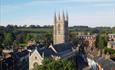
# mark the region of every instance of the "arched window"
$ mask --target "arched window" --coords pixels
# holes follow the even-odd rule
[[[38,63],[36,61],[33,65],[34,68],[37,68],[38,67]]]
[[[58,34],[60,34],[60,28],[61,28],[60,24],[58,24]]]

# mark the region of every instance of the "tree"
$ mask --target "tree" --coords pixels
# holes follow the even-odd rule
[[[36,28],[36,26],[35,25],[31,25],[28,27],[32,28]]]
[[[26,37],[26,42],[33,39],[33,36],[31,34],[27,34]]]
[[[14,40],[13,45],[15,47],[19,46],[19,41],[18,40]]]
[[[111,54],[115,55],[115,50],[110,48],[105,48],[105,53],[107,53],[107,52]]]
[[[104,35],[103,38],[104,46],[107,47],[108,36],[106,35]]]
[[[96,40],[97,38],[96,43],[96,45],[97,47],[102,49],[103,48],[107,46],[107,36],[105,35],[98,34]]]
[[[5,44],[3,45],[10,46],[14,43],[13,42],[14,38],[12,33],[5,33],[4,35],[5,37],[3,38],[5,38],[3,43]]]
[[[43,61],[43,65],[39,66],[36,68],[34,69],[37,70],[76,70],[74,63],[70,60],[65,59],[59,60],[50,59],[46,59]]]
[[[115,27],[112,28],[112,33],[115,33]]]
[[[52,39],[52,34],[48,33],[49,34],[45,34],[44,38],[46,46],[48,46],[53,42]]]
[[[76,39],[76,37],[77,33],[75,32],[70,32],[69,35],[69,41],[74,41],[72,40]]]
[[[40,39],[39,35],[35,34],[33,37],[33,39],[37,42],[39,42],[39,38]]]
[[[16,40],[20,43],[25,43],[26,42],[27,34],[25,33],[18,33],[20,34],[16,34],[15,37],[16,37],[15,40]]]
[[[11,32],[14,30],[14,26],[12,25],[7,25],[7,28],[6,26],[5,31],[10,33]]]

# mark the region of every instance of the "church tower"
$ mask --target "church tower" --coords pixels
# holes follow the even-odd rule
[[[67,43],[68,41],[68,14],[67,12],[65,17],[65,13],[63,11],[63,13],[60,17],[60,12],[57,17],[57,15],[56,12],[54,16],[54,20],[53,33],[53,43],[56,44]]]

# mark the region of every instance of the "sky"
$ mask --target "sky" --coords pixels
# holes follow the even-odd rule
[[[68,12],[69,18],[69,26],[76,26],[80,25],[93,27],[102,26],[108,26],[112,27],[115,26],[115,0],[0,0],[0,25],[1,25],[5,26],[9,24],[16,25],[28,25],[26,26],[33,25],[42,25],[40,26],[47,25],[53,25],[54,19],[54,13],[56,12],[57,16],[60,12],[61,15],[64,10],[65,13]]]

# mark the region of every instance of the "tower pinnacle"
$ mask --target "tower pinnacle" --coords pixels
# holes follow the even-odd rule
[[[65,20],[65,15],[63,10],[63,15],[62,19]]]
[[[66,10],[66,20],[68,20],[68,12]]]
[[[57,18],[56,13],[55,11],[54,17],[54,21],[56,24]]]
[[[60,11],[58,15],[58,20],[60,20]]]

